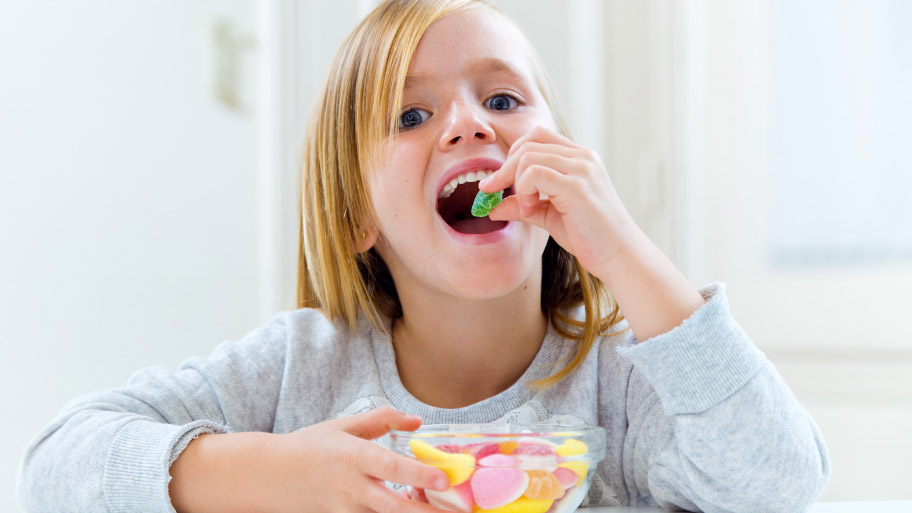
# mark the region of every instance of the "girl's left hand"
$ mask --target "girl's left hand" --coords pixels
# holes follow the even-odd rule
[[[538,127],[514,142],[501,168],[479,184],[479,189],[488,193],[504,189],[513,184],[514,193],[489,213],[490,220],[519,221],[534,224],[546,230],[558,244],[575,256],[586,270],[601,277],[614,257],[637,237],[632,236],[639,231],[620,199],[600,158],[594,151],[580,146],[559,134],[542,127]]]

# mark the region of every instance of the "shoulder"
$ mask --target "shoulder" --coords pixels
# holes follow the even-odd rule
[[[375,330],[364,315],[359,315],[356,328],[352,330],[344,319],[329,319],[321,310],[305,308],[286,312],[276,317],[274,321],[283,325],[289,359],[303,360],[310,366],[317,366],[331,364],[336,367],[343,362],[352,362],[373,359],[371,340]]]
[[[599,358],[600,365],[606,362],[614,362],[623,360],[620,356],[618,350],[636,342],[626,320],[621,314],[618,320],[609,326],[597,336],[589,352],[589,357]],[[584,307],[581,305],[567,309],[563,309],[560,313],[580,323],[586,320]],[[582,328],[578,326],[562,323],[566,330],[578,334]],[[565,344],[575,345],[576,340],[562,336]],[[603,312],[602,317],[606,316]]]
[[[340,323],[329,320],[319,310],[306,308],[277,313],[264,324],[250,331],[240,338],[223,342],[218,345],[207,360],[214,363],[224,360],[251,362],[286,362],[301,354],[317,355],[321,350],[325,351],[336,348],[345,341],[352,338],[348,329]],[[187,363],[197,363],[201,359],[190,358]]]
[[[331,321],[321,310],[310,308],[304,308],[280,313],[270,321],[283,325],[290,340],[307,340],[319,344],[335,338],[349,336],[348,329],[339,321]]]
[[[596,383],[600,391],[610,390],[613,394],[626,389],[633,365],[620,354],[620,350],[635,342],[626,320],[620,318],[596,336],[579,365],[567,378],[568,381],[576,382],[581,380]],[[553,330],[560,340],[562,362],[572,357],[580,342],[574,335],[581,333],[585,319],[585,311],[583,305],[562,310],[560,314],[571,319],[575,323],[563,322],[559,319],[555,319],[562,328]]]

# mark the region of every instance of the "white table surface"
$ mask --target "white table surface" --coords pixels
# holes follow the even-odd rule
[[[815,504],[807,513],[912,513],[912,500],[907,501],[869,501],[847,502],[823,502]],[[639,513],[668,511],[659,508],[633,507],[616,507],[612,508],[602,507],[595,507],[591,508],[579,508],[578,513]]]

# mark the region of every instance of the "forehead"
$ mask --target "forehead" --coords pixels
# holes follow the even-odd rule
[[[477,7],[448,15],[432,24],[421,38],[408,72],[409,77],[416,77],[450,75],[472,70],[482,70],[489,67],[496,71],[502,71],[496,68],[505,66],[522,75],[531,78],[531,66],[524,41],[516,29],[499,14],[482,7]]]

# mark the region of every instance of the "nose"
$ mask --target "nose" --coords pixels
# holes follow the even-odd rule
[[[472,141],[488,143],[494,142],[496,138],[495,133],[482,106],[476,106],[460,101],[454,101],[451,105],[446,119],[446,123],[440,137],[439,144],[440,150],[445,151],[457,148],[463,144]]]

